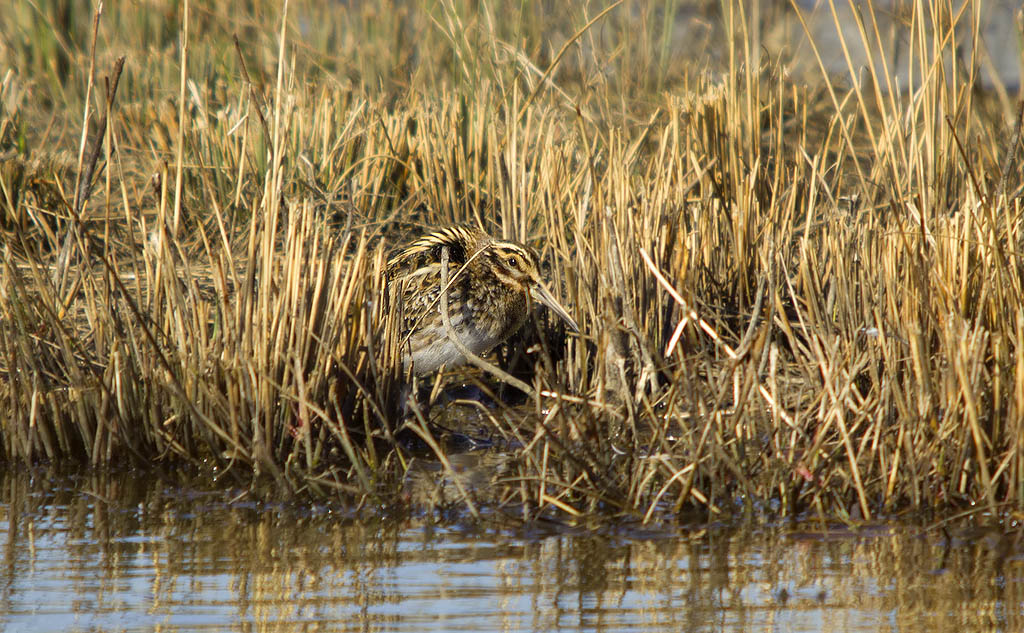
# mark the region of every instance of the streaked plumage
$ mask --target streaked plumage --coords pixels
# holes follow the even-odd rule
[[[402,312],[401,337],[406,369],[411,365],[416,376],[431,373],[443,365],[452,366],[464,363],[465,359],[449,338],[441,314],[441,274],[442,248],[449,247],[447,303],[452,328],[466,347],[476,355],[485,354],[506,339],[520,327],[529,314],[533,299],[549,307],[574,330],[578,331],[578,325],[547,289],[540,277],[537,255],[531,249],[515,242],[496,240],[477,228],[453,225],[420,237],[393,257],[387,264],[388,285]]]

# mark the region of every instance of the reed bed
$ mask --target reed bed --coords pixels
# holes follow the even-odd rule
[[[0,442],[6,462],[193,463],[261,490],[390,501],[402,500],[408,460],[424,451],[450,471],[451,452],[425,410],[402,417],[404,387],[381,274],[390,247],[429,227],[464,221],[539,248],[549,280],[582,327],[577,338],[540,313],[499,357],[532,387],[532,398],[518,408],[470,406],[510,455],[483,490],[456,481],[457,502],[478,516],[483,505],[521,519],[708,516],[819,516],[855,522],[905,511],[952,512],[971,507],[999,517],[1024,510],[1024,319],[1022,315],[1020,113],[1005,89],[982,90],[974,51],[980,4],[907,3],[909,78],[888,67],[874,6],[863,3],[854,31],[838,29],[840,48],[875,52],[866,68],[850,67],[849,80],[827,73],[812,38],[798,77],[794,58],[768,58],[759,43],[781,14],[811,33],[799,9],[737,2],[696,7],[714,23],[703,68],[675,57],[682,8],[671,2],[654,12],[623,2],[549,21],[535,4],[400,3],[386,9],[252,3],[238,15],[204,13],[186,2],[85,19],[74,5],[18,5],[0,51],[10,69],[0,84],[0,227],[3,233],[0,292]],[[129,56],[124,80],[115,80],[120,55]],[[489,391],[508,387],[478,377]]]

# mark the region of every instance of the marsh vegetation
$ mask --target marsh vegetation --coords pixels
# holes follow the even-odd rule
[[[759,2],[585,4],[556,16],[541,2],[245,3],[243,8],[153,1],[131,9],[111,2],[101,13],[75,2],[16,2],[0,35],[0,438],[6,463],[81,461],[92,465],[188,462],[259,490],[388,502],[399,498],[404,471],[417,450],[448,467],[447,446],[425,408],[403,419],[393,397],[404,386],[384,304],[382,270],[391,248],[432,227],[465,222],[538,249],[552,290],[581,326],[577,336],[539,313],[499,354],[498,362],[532,387],[526,402],[459,405],[510,458],[480,489],[459,487],[453,503],[475,515],[486,506],[528,521],[541,516],[667,519],[681,515],[821,516],[851,521],[906,511],[952,512],[970,507],[1003,516],[1024,509],[1024,343],[1020,112],[1005,85],[981,86],[980,2],[902,4],[895,29],[909,42],[897,67],[875,6],[861,2],[851,24],[833,20],[841,50],[869,50],[868,63],[838,76],[824,66],[802,9]],[[492,393],[510,388],[473,372],[458,376]]]

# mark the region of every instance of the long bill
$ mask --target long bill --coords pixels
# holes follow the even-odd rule
[[[531,284],[530,293],[531,298],[545,305],[568,324],[568,325],[574,332],[579,333],[579,329],[578,325],[563,306],[559,303],[545,286],[541,283]]]

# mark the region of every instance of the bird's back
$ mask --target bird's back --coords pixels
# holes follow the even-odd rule
[[[444,227],[421,237],[391,257],[387,266],[388,286],[392,304],[401,309],[400,341],[407,350],[405,363],[411,362],[416,374],[432,373],[442,365],[458,365],[466,360],[450,340],[441,313],[441,267],[443,248],[448,248],[447,300],[450,323],[464,345],[477,354],[485,353],[506,338],[509,326],[487,298],[496,287],[495,279],[490,279],[481,253],[493,240],[480,230],[465,226]]]

